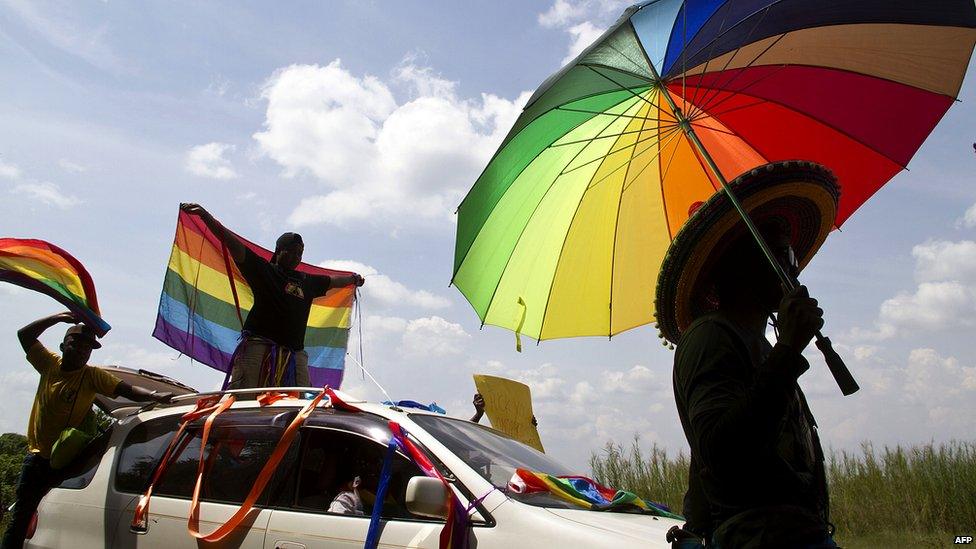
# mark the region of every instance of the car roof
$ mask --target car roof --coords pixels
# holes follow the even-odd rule
[[[221,394],[240,394],[255,395],[267,392],[297,392],[304,393],[298,398],[283,399],[268,406],[277,407],[300,407],[305,405],[320,392],[322,388],[304,387],[272,388],[202,392],[185,392],[177,394],[172,403],[167,405],[152,405],[144,408],[152,408],[139,416],[142,421],[175,413],[184,413],[192,410],[199,398]],[[386,419],[399,421],[407,418],[408,415],[428,415],[446,417],[442,414],[414,408],[400,408],[385,404],[367,401],[336,389],[335,394],[344,402],[355,406],[364,412],[376,415]],[[141,403],[129,403],[127,408],[118,406],[112,413],[118,418],[128,416],[141,411]],[[241,398],[234,405],[235,409],[257,408],[261,405],[252,398],[245,399]]]

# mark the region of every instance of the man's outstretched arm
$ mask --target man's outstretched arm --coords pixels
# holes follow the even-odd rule
[[[167,392],[150,391],[138,386],[134,386],[124,382],[119,382],[116,388],[114,396],[121,396],[133,401],[143,402],[152,401],[167,403],[171,401],[173,397],[173,393]]]
[[[69,312],[64,312],[37,320],[25,326],[18,331],[18,338],[25,352],[28,352],[32,346],[36,343],[40,335],[49,328],[59,323],[67,323],[76,324],[82,321],[76,314]]]
[[[206,210],[198,204],[192,203],[182,203],[180,206],[181,210],[190,214],[199,216],[204,223],[221,241],[227,248],[234,261],[239,264],[245,261],[245,248],[238,238],[231,234]]]

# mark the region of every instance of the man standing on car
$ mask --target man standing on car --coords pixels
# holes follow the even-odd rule
[[[27,432],[28,454],[24,460],[16,489],[16,501],[11,519],[2,541],[2,549],[19,549],[23,544],[27,529],[40,501],[56,480],[57,474],[50,465],[52,447],[64,429],[78,426],[90,411],[96,394],[112,397],[121,396],[134,401],[168,402],[172,397],[172,393],[160,393],[127,384],[104,370],[87,366],[92,350],[101,347],[90,328],[80,323],[82,319],[73,313],[65,312],[38,320],[19,330],[18,337],[30,363],[41,376],[30,415]],[[67,330],[60,346],[62,357],[51,352],[37,339],[45,330],[61,322],[75,324]]]
[[[352,285],[362,286],[365,280],[358,274],[343,276],[310,276],[296,270],[302,259],[304,244],[300,234],[287,232],[279,237],[270,261],[265,261],[247,247],[198,204],[180,204],[183,211],[198,216],[223,243],[254,294],[254,303],[246,318],[241,335],[241,341],[234,353],[228,388],[235,389],[275,386],[309,386],[308,356],[304,349],[305,332],[313,300],[323,295],[331,288]]]
[[[657,295],[658,325],[664,337],[677,344],[673,375],[674,392],[680,420],[691,450],[689,485],[684,501],[685,529],[669,535],[674,547],[737,547],[817,548],[836,547],[832,539],[823,456],[813,417],[796,380],[810,367],[802,353],[823,324],[822,311],[801,285],[786,295],[773,268],[722,192],[696,211],[674,239],[659,276]],[[776,260],[788,275],[794,278],[823,242],[834,223],[838,193],[832,174],[815,166],[801,168],[783,162],[760,169],[732,183],[733,191],[749,211]],[[777,309],[775,346],[766,339],[767,321]]]

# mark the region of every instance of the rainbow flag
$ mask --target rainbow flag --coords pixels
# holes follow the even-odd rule
[[[93,282],[89,274],[80,262],[59,247],[41,240],[32,239],[0,238],[0,279],[48,295],[67,307],[71,311],[81,316],[88,325],[101,337],[112,327],[101,318]]]
[[[601,511],[624,507],[637,507],[649,514],[682,520],[682,516],[672,513],[668,507],[663,504],[647,501],[630,492],[606,487],[586,477],[578,476],[555,476],[523,469],[517,469],[508,483],[509,492],[520,494],[547,493],[583,508]]]
[[[199,217],[180,211],[174,243],[166,272],[153,336],[183,354],[223,372],[230,372],[232,354],[238,344],[243,321],[253,304],[253,292],[215,234],[210,231]],[[310,382],[316,386],[340,387],[343,376],[352,305],[355,297],[355,286],[333,288],[325,295],[313,301],[306,331],[305,349],[309,357]],[[310,275],[347,275],[351,273],[321,268],[302,263],[297,270]],[[235,234],[245,246],[264,259],[270,259],[271,252]]]

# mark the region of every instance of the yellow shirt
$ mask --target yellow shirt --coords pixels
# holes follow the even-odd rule
[[[61,370],[61,357],[49,351],[39,341],[34,343],[27,354],[27,359],[41,375],[30,416],[27,433],[28,450],[32,453],[37,453],[46,458],[50,458],[51,449],[54,443],[65,428],[79,425],[92,406],[96,394],[113,396],[120,380],[109,373],[96,367],[86,366],[73,371],[65,372]]]

